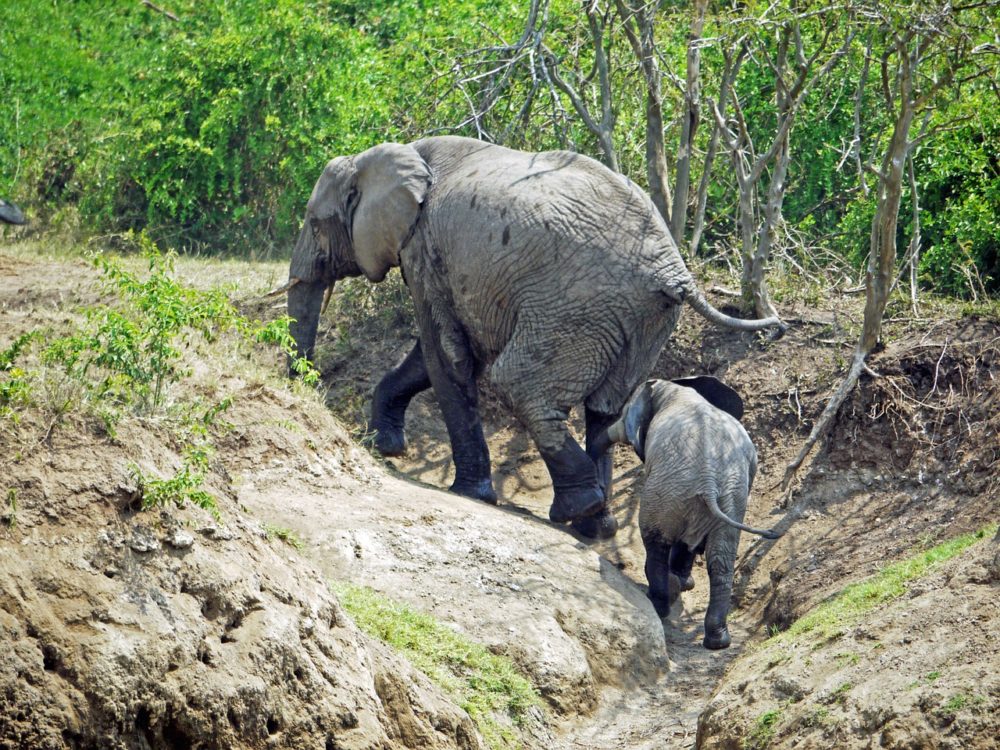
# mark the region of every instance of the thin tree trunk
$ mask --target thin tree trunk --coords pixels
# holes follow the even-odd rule
[[[880,336],[884,312],[893,283],[896,260],[896,232],[902,192],[903,172],[912,145],[909,135],[915,112],[913,89],[914,71],[905,47],[900,49],[899,108],[890,142],[884,156],[877,186],[877,209],[873,219],[870,240],[870,251],[866,275],[866,300],[862,332],[847,376],[834,393],[796,458],[786,468],[782,485],[786,487],[815,444],[830,428],[842,403],[857,383],[867,358],[878,342]]]
[[[670,207],[672,202],[668,178],[668,172],[664,142],[664,127],[662,107],[662,78],[659,68],[656,51],[654,29],[656,13],[659,7],[659,0],[654,0],[641,9],[635,9],[626,4],[625,0],[616,0],[616,4],[623,21],[623,27],[643,72],[646,88],[646,160],[648,191],[654,204],[669,227],[670,221]]]
[[[694,137],[699,123],[700,109],[700,43],[708,0],[696,0],[687,47],[686,70],[685,107],[683,116],[676,169],[676,178],[671,217],[670,228],[675,241],[679,247],[683,244],[686,222],[690,181],[691,161]]]
[[[694,217],[690,249],[691,254],[697,253],[703,232],[707,205],[707,196],[711,178],[711,172],[718,146],[720,135],[724,126],[715,121],[705,158],[697,198],[697,204]],[[720,85],[718,107],[721,112],[726,112],[728,95],[738,73],[747,50],[744,44],[740,43],[738,52],[734,56],[725,50],[725,65]]]

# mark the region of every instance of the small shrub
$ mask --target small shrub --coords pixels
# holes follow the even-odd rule
[[[294,531],[284,527],[280,527],[265,523],[264,528],[265,536],[269,539],[277,539],[297,550],[303,550],[304,544]]]
[[[130,473],[137,484],[143,510],[172,505],[179,507],[188,502],[211,513],[216,518],[220,517],[214,497],[202,487],[207,467],[207,451],[194,449],[185,456],[183,466],[173,477],[166,479],[155,478],[145,474],[137,464],[130,464]]]
[[[742,750],[765,750],[770,744],[774,737],[777,725],[781,718],[781,710],[771,710],[759,715],[749,734],[744,737],[741,744]]]

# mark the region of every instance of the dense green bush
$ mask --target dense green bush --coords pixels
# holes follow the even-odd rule
[[[451,132],[468,116],[469,101],[454,86],[454,60],[475,47],[517,40],[527,6],[503,0],[176,0],[168,5],[178,22],[132,0],[77,0],[71,4],[8,0],[0,30],[0,194],[25,202],[32,217],[57,218],[63,206],[76,207],[87,231],[111,232],[144,228],[155,238],[185,249],[227,250],[258,258],[290,245],[312,183],[328,158],[388,139],[408,140],[428,133]],[[923,145],[916,157],[923,233],[922,278],[926,284],[951,293],[1000,289],[997,219],[1000,190],[995,92],[968,87],[961,100],[941,105],[934,124],[965,114],[973,117]],[[867,253],[871,199],[861,195],[856,166],[841,155],[853,136],[852,98],[863,60],[859,42],[826,82],[812,91],[793,130],[784,218],[813,244],[829,246],[862,267]],[[505,97],[484,118],[489,131],[510,145],[532,149],[569,146],[597,155],[597,144],[565,99],[554,101],[547,85],[538,89],[530,109],[521,108],[540,71],[523,64],[508,81]],[[616,120],[615,141],[623,171],[644,184],[645,93],[641,75],[620,27],[611,30],[608,43]],[[593,58],[586,22],[575,0],[552,0],[545,26],[545,42],[595,110]],[[682,98],[670,76],[683,76],[690,7],[682,3],[663,4],[657,33],[665,74],[663,91],[669,152],[676,142]],[[766,59],[750,56],[736,84],[752,137],[762,148],[774,134],[774,81]],[[706,242],[733,246],[734,187],[730,159],[721,149],[712,173]],[[722,45],[732,43],[730,22],[713,15],[704,35],[719,42],[703,50],[704,98],[717,96]],[[861,132],[866,157],[886,121],[873,67]],[[696,142],[699,153],[706,148],[712,124],[705,111]],[[904,251],[911,231],[905,204],[900,221],[900,251]],[[807,48],[823,30],[805,26]],[[767,44],[777,36],[764,28],[757,42]]]

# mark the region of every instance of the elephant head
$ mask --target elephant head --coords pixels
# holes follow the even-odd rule
[[[430,169],[412,146],[387,142],[355,156],[338,157],[328,163],[313,190],[291,261],[288,282],[272,294],[288,292],[288,315],[295,319],[290,329],[299,354],[312,360],[319,318],[335,282],[342,278],[361,275],[374,282],[382,281],[390,269],[400,264],[399,253],[413,234],[431,179]]]
[[[640,460],[645,460],[645,450],[646,434],[650,421],[658,408],[654,391],[657,380],[649,380],[633,392],[622,411],[620,419],[609,426],[604,434],[598,437],[602,444],[623,443],[631,444]],[[672,380],[673,384],[695,390],[713,406],[728,413],[738,420],[742,418],[744,411],[744,404],[739,394],[716,378],[711,376],[692,376]]]

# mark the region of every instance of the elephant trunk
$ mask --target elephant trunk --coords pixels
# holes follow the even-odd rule
[[[592,458],[596,457],[603,456],[610,447],[617,443],[623,443],[627,442],[622,421],[619,419],[611,425],[599,432],[592,441],[590,450],[588,452]]]
[[[777,328],[780,333],[784,333],[789,326],[776,316],[759,319],[739,319],[726,315],[712,306],[698,289],[692,289],[686,297],[687,302],[699,313],[708,320],[721,326],[744,331],[755,331],[770,328]]]
[[[288,328],[295,342],[297,355],[314,361],[314,350],[320,314],[328,284],[324,281],[300,282],[288,289],[288,315],[294,319]],[[294,374],[289,360],[289,376]]]

